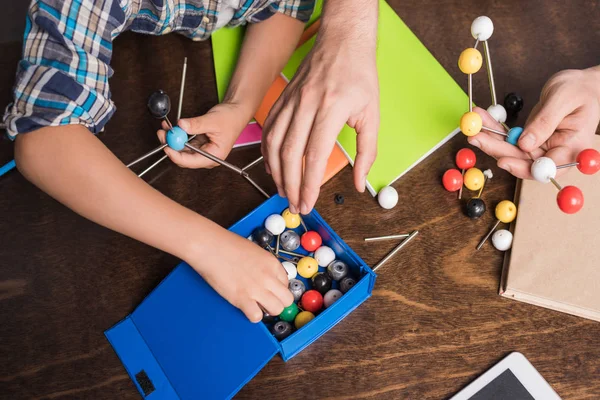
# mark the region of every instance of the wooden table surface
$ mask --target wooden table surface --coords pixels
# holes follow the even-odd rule
[[[441,173],[453,166],[454,153],[467,142],[460,134],[395,184],[400,194],[399,206],[384,212],[370,195],[354,193],[350,166],[325,185],[316,207],[333,228],[371,266],[396,245],[392,243],[364,244],[363,237],[419,230],[420,235],[380,271],[372,298],[287,364],[276,356],[236,397],[240,399],[279,398],[443,399],[452,395],[512,351],[522,352],[564,399],[600,399],[600,323],[501,298],[497,293],[503,255],[487,245],[477,253],[473,248],[494,221],[491,212],[476,222],[465,217],[455,196],[444,192],[440,182]],[[102,333],[129,313],[176,265],[177,259],[89,222],[57,203],[14,171],[0,179],[0,399],[139,399],[138,392]],[[490,15],[496,26],[490,43],[499,99],[512,90],[522,94],[526,105],[517,122],[522,123],[536,101],[544,82],[559,69],[589,67],[600,60],[600,2],[511,1],[481,3],[475,0],[393,0],[392,6],[463,88],[467,81],[457,68],[458,54],[471,44],[470,23],[478,15]],[[188,56],[188,77],[183,116],[204,114],[217,100],[210,42],[196,43],[179,36],[151,37],[128,33],[116,39],[111,86],[118,111],[100,138],[125,163],[157,145],[154,132],[159,124],[146,113],[146,97],[158,87],[177,97],[182,57]],[[161,192],[227,228],[264,200],[254,189],[222,167],[210,171],[182,170],[167,162],[146,177]],[[478,153],[478,167],[494,169],[495,177],[483,194],[488,206],[513,196],[515,180],[495,167],[495,161]],[[0,103],[7,104],[20,50],[19,43],[2,45],[0,61]],[[258,146],[234,151],[229,161],[241,166],[259,156]],[[482,72],[475,77],[475,100],[489,101],[487,77]],[[13,151],[10,141],[0,142],[0,163],[10,160]],[[272,194],[276,189],[260,167],[252,172]],[[344,205],[336,205],[332,199],[337,192],[347,197]]]

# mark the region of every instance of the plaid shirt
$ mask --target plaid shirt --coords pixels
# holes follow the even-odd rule
[[[7,108],[3,119],[7,126],[8,135],[12,140],[18,134],[35,130],[45,126],[55,126],[69,124],[82,124],[95,133],[100,132],[115,111],[108,84],[113,71],[109,65],[112,53],[112,41],[122,32],[129,30],[142,33],[158,35],[174,32],[185,35],[193,40],[205,40],[216,30],[217,20],[223,4],[223,0],[33,0],[29,8],[24,36],[23,59],[19,62],[14,90],[14,101]],[[314,0],[242,0],[227,26],[259,22],[268,18],[276,12],[307,22],[313,12]]]

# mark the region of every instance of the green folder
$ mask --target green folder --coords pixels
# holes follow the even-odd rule
[[[211,37],[217,89],[219,101],[223,100],[230,81],[233,74],[242,44],[245,30],[245,26],[233,28],[223,28],[215,32]],[[310,47],[302,46],[304,51],[297,50],[292,57],[284,69],[288,71],[293,71],[292,75],[286,75],[289,81],[314,43],[314,38],[310,41]],[[322,9],[322,0],[316,0],[315,9],[306,26],[310,26],[314,21],[320,17]]]
[[[378,141],[378,156],[367,178],[367,188],[374,197],[381,188],[394,182],[460,131],[458,127],[460,117],[467,111],[468,99],[466,94],[384,0],[380,0],[378,34],[377,64],[380,89],[380,127]],[[233,33],[219,31],[213,38],[213,50],[220,98],[224,94],[233,69],[243,34],[237,31],[234,44]],[[346,125],[338,137],[338,143],[353,164],[356,153],[356,132]],[[282,73],[290,80],[314,42],[314,38],[297,49]]]

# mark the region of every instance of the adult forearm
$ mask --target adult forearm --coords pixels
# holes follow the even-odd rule
[[[129,170],[93,135],[83,126],[71,125],[60,127],[50,127],[18,136],[15,151],[18,168],[31,182],[77,213],[99,224],[183,259],[189,257],[199,243],[205,243],[209,246],[213,239],[216,225],[210,221],[176,203],[151,187]]]
[[[376,48],[378,13],[378,0],[324,0],[321,26],[317,41],[328,41],[337,42],[341,45],[351,42],[355,46],[369,52],[375,52]]]

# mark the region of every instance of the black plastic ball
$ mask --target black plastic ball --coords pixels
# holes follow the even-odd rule
[[[523,108],[524,103],[522,98],[519,94],[515,93],[509,93],[504,100],[504,105],[507,112],[508,113],[513,115],[519,113]]]
[[[466,208],[466,214],[469,218],[473,219],[477,219],[481,217],[485,213],[486,209],[485,203],[482,199],[478,198],[473,198],[468,201]]]
[[[150,112],[153,117],[160,119],[165,118],[168,114],[171,108],[171,104],[169,96],[164,92],[162,90],[158,90],[150,95],[147,105]]]
[[[273,239],[273,234],[269,232],[266,228],[258,228],[253,232],[252,237],[253,241],[257,243],[261,248],[265,248],[272,243]]]
[[[327,273],[321,272],[316,274],[316,275],[312,277],[312,284],[313,288],[323,295],[329,291],[332,286],[332,279]]]
[[[273,326],[272,330],[273,334],[277,340],[283,340],[286,338],[292,333],[293,329],[291,324],[287,322],[283,321],[279,321]]]
[[[273,316],[267,313],[268,312],[263,312],[263,315],[262,322],[266,324],[271,324],[276,322],[277,318],[276,316]]]

